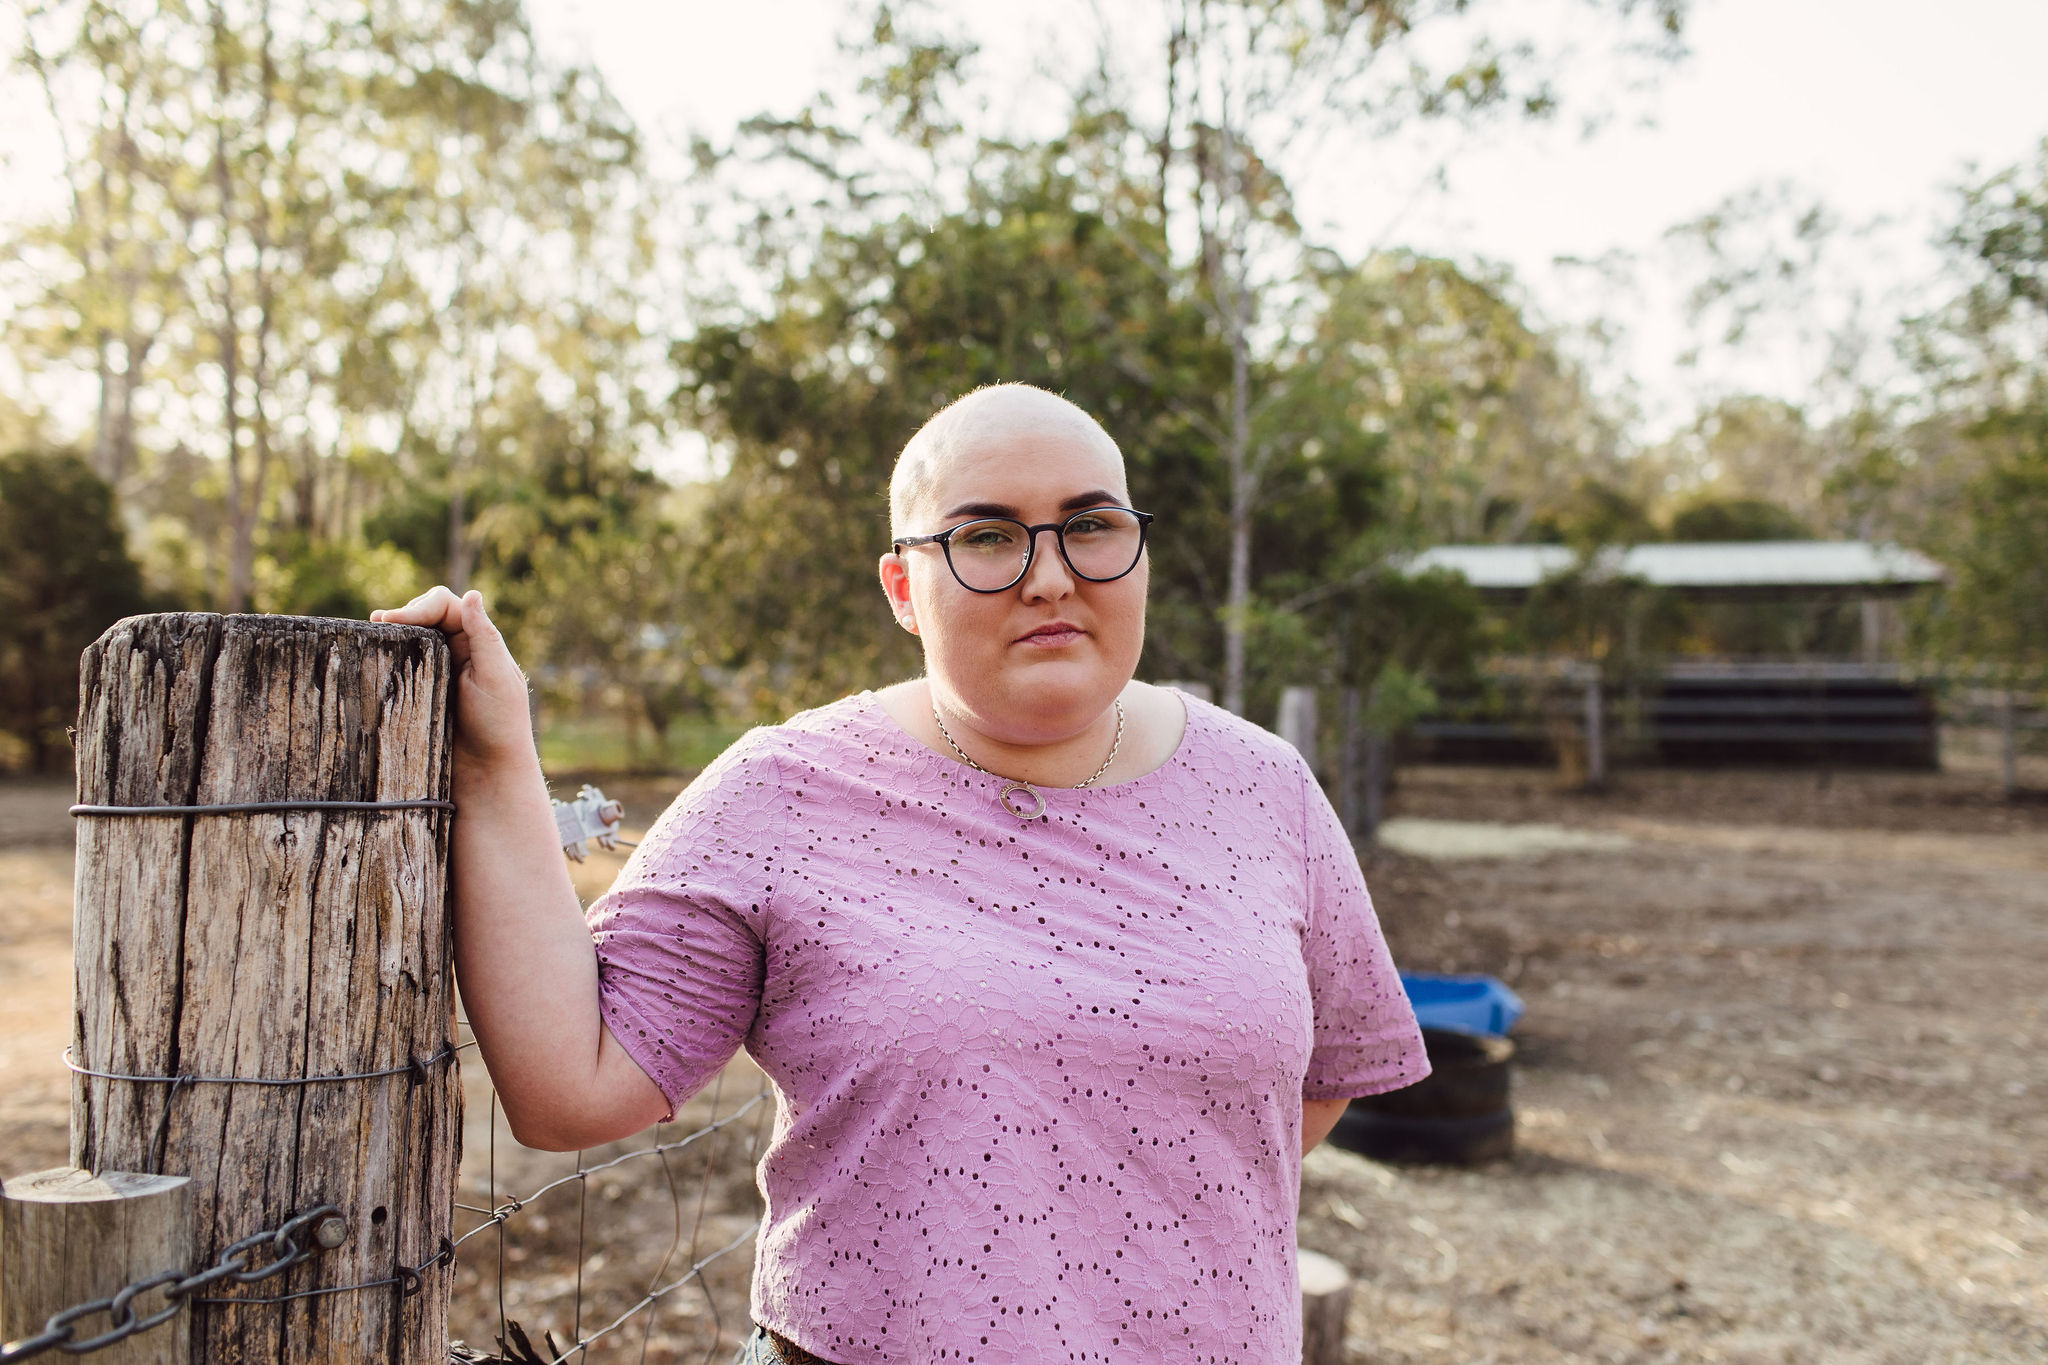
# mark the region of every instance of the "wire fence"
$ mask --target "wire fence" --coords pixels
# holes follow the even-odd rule
[[[482,1133],[470,1122],[455,1213],[471,1223],[454,1238],[457,1274],[449,1317],[454,1361],[562,1365],[567,1362],[712,1362],[734,1353],[752,1325],[746,1313],[753,1258],[747,1252],[760,1227],[761,1206],[753,1175],[775,1111],[773,1088],[743,1056],[667,1123],[627,1143],[566,1156],[519,1147],[503,1131],[494,1092],[480,1066],[464,1078],[470,1115],[483,1115]]]
[[[335,1205],[318,1205],[232,1243],[204,1270],[163,1270],[50,1315],[40,1332],[0,1345],[0,1365],[54,1353],[87,1355],[178,1321],[190,1304],[259,1306],[345,1292],[417,1293],[428,1270],[452,1267],[451,1361],[549,1365],[583,1362],[712,1362],[735,1349],[751,1326],[746,1310],[752,1258],[741,1254],[758,1232],[762,1212],[752,1176],[774,1109],[773,1089],[749,1060],[739,1058],[674,1118],[636,1139],[568,1157],[523,1148],[504,1135],[494,1089],[473,1053],[464,1080],[466,1113],[484,1120],[465,1123],[463,1172],[454,1203],[456,1230],[427,1261],[373,1282],[318,1288],[295,1287],[288,1274],[338,1244],[347,1224]],[[214,1286],[252,1284],[282,1277],[280,1292],[263,1295],[201,1294]],[[470,1052],[474,1042],[465,1036],[451,1053]]]
[[[666,1123],[607,1148],[565,1155],[524,1148],[503,1131],[496,1094],[463,1020],[457,1038],[433,1056],[398,1067],[319,1077],[159,1076],[97,1070],[63,1059],[72,1073],[109,1082],[166,1086],[155,1149],[159,1152],[179,1099],[201,1086],[287,1086],[372,1082],[403,1076],[422,1084],[432,1066],[455,1066],[464,1091],[463,1151],[449,1234],[421,1264],[395,1266],[388,1277],[348,1285],[309,1287],[293,1271],[345,1240],[347,1220],[334,1205],[315,1206],[232,1243],[204,1270],[165,1268],[101,1297],[65,1306],[28,1337],[0,1344],[0,1365],[58,1352],[82,1356],[158,1329],[182,1330],[190,1304],[251,1307],[342,1293],[419,1293],[429,1271],[452,1273],[449,1329],[451,1361],[537,1364],[712,1362],[736,1349],[752,1325],[747,1315],[752,1259],[745,1251],[760,1230],[762,1208],[753,1175],[774,1111],[774,1089],[748,1058],[740,1057]],[[615,836],[623,808],[587,785],[575,802],[556,804],[566,854],[580,863],[592,842],[608,850],[627,843]],[[445,807],[448,802],[292,803],[206,807],[73,807],[73,815],[221,814],[270,809]],[[218,1283],[247,1284],[275,1279],[275,1294],[223,1297],[199,1292]]]

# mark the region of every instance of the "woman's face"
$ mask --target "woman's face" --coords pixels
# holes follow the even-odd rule
[[[960,716],[987,738],[1016,746],[1058,742],[1080,732],[1105,712],[1133,676],[1143,641],[1149,554],[1127,576],[1097,583],[1075,575],[1058,552],[1056,536],[1050,531],[1038,533],[1029,570],[1016,586],[999,593],[974,593],[957,582],[939,545],[911,547],[882,559],[882,578],[898,620],[921,636],[933,697],[948,713]],[[1061,522],[1087,506],[1130,505],[1120,458],[1105,436],[1074,421],[1034,421],[1027,411],[1012,421],[983,420],[935,470],[911,533],[932,534],[977,518],[1006,517],[1031,525]]]

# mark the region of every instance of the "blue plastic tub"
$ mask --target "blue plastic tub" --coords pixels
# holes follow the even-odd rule
[[[1499,1036],[1506,1034],[1523,1015],[1524,1005],[1520,998],[1502,982],[1488,975],[1450,975],[1403,972],[1399,975],[1420,1023],[1425,1027]]]

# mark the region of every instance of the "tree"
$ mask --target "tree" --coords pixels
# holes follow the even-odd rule
[[[1211,573],[1199,550],[1207,479],[1185,477],[1199,463],[1200,443],[1179,415],[1176,401],[1216,381],[1221,364],[1198,319],[1102,221],[1053,146],[988,158],[961,209],[928,222],[906,215],[852,230],[824,229],[791,254],[765,313],[737,310],[678,347],[680,409],[717,440],[730,462],[701,513],[694,622],[715,663],[753,679],[762,711],[834,695],[914,668],[913,644],[891,622],[874,587],[874,561],[888,546],[886,487],[897,450],[929,413],[976,385],[1016,379],[1064,393],[1105,422],[1129,453],[1135,495],[1174,529],[1157,540],[1151,667],[1169,669],[1192,651],[1181,630]]]
[[[1230,359],[1229,384],[1218,390],[1205,426],[1219,448],[1229,510],[1222,700],[1232,711],[1243,711],[1253,593],[1252,531],[1270,472],[1299,449],[1282,434],[1262,434],[1260,416],[1289,384],[1293,366],[1267,363],[1291,346],[1306,299],[1302,240],[1281,166],[1313,144],[1354,129],[1380,130],[1418,118],[1472,120],[1512,110],[1531,117],[1549,116],[1560,104],[1540,42],[1499,42],[1466,4],[1436,6],[1413,0],[1164,0],[1163,112],[1149,127],[1129,118],[1125,145],[1104,148],[1109,158],[1156,158],[1156,192],[1129,207],[1160,222],[1162,241],[1189,243],[1178,259],[1157,257],[1163,271],[1193,277],[1197,298]],[[1090,97],[1112,103],[1144,82],[1112,55],[1127,49],[1106,32]],[[1613,11],[1625,22],[1644,9],[1666,55],[1675,51],[1685,12],[1684,0],[1659,0],[1646,7],[1624,0]]]
[[[30,10],[19,57],[41,93],[62,149],[67,212],[55,222],[30,225],[13,247],[38,268],[40,298],[30,294],[26,329],[36,350],[73,357],[93,376],[98,401],[90,449],[92,466],[107,483],[121,486],[137,467],[137,399],[144,390],[152,353],[178,310],[187,225],[177,188],[188,172],[179,163],[180,141],[167,134],[162,110],[177,99],[185,74],[155,56],[174,22],[156,5],[97,0],[91,4]],[[66,107],[89,100],[92,116],[74,120]]]
[[[110,486],[75,454],[18,452],[0,459],[0,729],[24,743],[33,771],[56,771],[69,751],[64,736],[76,717],[79,655],[115,620],[144,609],[138,568],[126,550]]]
[[[1686,542],[1738,542],[1804,540],[1814,538],[1807,525],[1779,504],[1758,498],[1705,496],[1693,499],[1673,514],[1670,527],[1671,540]]]
[[[1915,339],[1942,409],[1912,432],[1920,466],[1931,467],[1940,482],[1930,491],[1922,541],[1951,567],[1952,579],[1934,624],[1936,641],[1962,657],[1989,665],[2015,680],[2048,678],[2048,450],[2048,139],[2031,162],[2006,169],[1963,191],[1946,243],[1960,287],[1947,309],[1920,323]]]
[[[186,519],[219,562],[217,601],[232,609],[247,605],[308,557],[363,567],[371,561],[335,555],[386,497],[436,500],[447,529],[435,560],[459,586],[477,570],[493,490],[516,484],[531,460],[535,413],[567,416],[587,448],[626,463],[657,425],[649,370],[661,354],[642,326],[657,310],[647,226],[662,187],[643,178],[638,138],[592,72],[542,61],[516,4],[213,0],[203,6],[132,6],[120,0],[58,0],[29,12],[23,59],[39,79],[68,154],[69,213],[23,238],[37,290],[19,338],[40,367],[96,366],[102,397],[97,451],[125,488],[207,498],[213,510]],[[162,487],[181,454],[203,460],[200,479]]]

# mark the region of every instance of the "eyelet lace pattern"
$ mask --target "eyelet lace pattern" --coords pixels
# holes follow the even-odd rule
[[[1155,773],[1105,788],[1047,790],[1047,818],[1022,826],[994,801],[1000,781],[923,747],[864,693],[745,736],[677,799],[591,914],[607,1026],[677,1104],[744,1046],[778,1087],[778,1124],[758,1174],[769,1208],[757,1255],[753,1318],[823,1358],[839,1362],[1104,1362],[1132,1358],[1231,1365],[1298,1359],[1300,1326],[1294,1260],[1301,1099],[1360,1095],[1411,1083],[1427,1072],[1421,1041],[1342,829],[1300,758],[1278,738],[1193,698],[1180,751]]]

